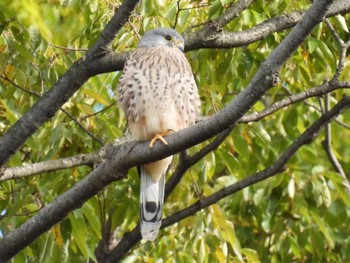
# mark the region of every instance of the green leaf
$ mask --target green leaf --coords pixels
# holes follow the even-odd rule
[[[17,68],[15,71],[15,79],[18,85],[22,87],[22,88],[26,88],[27,84],[28,84],[27,81],[27,77],[25,73],[21,69]]]
[[[168,20],[173,21],[175,18],[177,11],[177,6],[176,2],[171,2],[170,4],[166,6],[165,11],[164,9],[165,16]]]
[[[268,214],[264,216],[263,219],[263,220],[261,224],[262,228],[266,233],[270,233],[271,229],[271,216],[272,215]]]
[[[96,215],[97,213],[97,212],[87,201],[82,208],[85,217],[89,223],[89,230],[90,228],[94,231],[95,235],[99,238],[103,238],[101,236],[101,227],[99,219]]]
[[[236,236],[234,231],[234,227],[232,223],[227,221],[222,213],[220,209],[217,205],[213,205],[212,207],[214,212],[213,216],[213,220],[218,230],[223,237],[231,246],[239,260],[243,260],[241,250],[241,246],[239,241]]]
[[[242,251],[243,255],[247,258],[247,262],[254,263],[260,263],[258,252],[256,250],[248,248],[243,248]]]
[[[312,78],[309,71],[304,65],[300,64],[299,65],[298,69],[300,70],[301,76],[302,76],[305,83],[310,84],[312,80]]]
[[[319,41],[316,39],[311,37],[307,39],[308,43],[308,48],[311,55],[316,49],[319,45]]]
[[[188,10],[182,10],[184,11],[180,12],[178,19],[178,26],[182,26],[181,27],[185,26],[185,25],[188,21],[189,16],[190,14]]]
[[[329,48],[324,42],[320,41],[319,43],[319,47],[321,50],[324,56],[329,62],[333,62],[334,61],[334,57],[332,52]]]
[[[196,261],[191,255],[185,252],[181,251],[180,252],[176,254],[176,262],[185,263],[195,263]]]
[[[333,249],[335,245],[334,241],[334,237],[331,229],[324,221],[324,219],[319,217],[315,212],[312,212],[313,218],[313,219],[317,225],[319,230],[321,230],[321,231],[327,242],[329,247],[332,249]]]
[[[296,239],[290,236],[288,238],[290,242],[291,245],[290,246],[294,256],[295,257],[299,259],[301,258],[301,250],[299,245],[297,241],[298,240],[294,240]]]
[[[146,16],[150,16],[152,14],[153,10],[153,0],[147,0],[149,1],[145,1],[145,2],[142,6],[141,10],[141,14]]]
[[[254,104],[254,109],[259,112],[260,111],[264,110],[265,109],[265,105],[260,101],[258,101],[258,102]]]
[[[84,220],[77,212],[78,211],[74,211],[72,215],[69,218],[72,225],[72,235],[74,239],[74,241],[85,258],[88,258],[89,256],[86,240],[89,232],[87,231],[86,224]]]
[[[265,198],[265,189],[258,189],[255,193],[253,199],[255,205],[258,206],[259,206],[259,205]]]
[[[222,4],[220,0],[216,0],[211,6],[209,9],[208,16],[212,19],[217,17],[221,12],[222,8]]]
[[[346,19],[341,15],[339,14],[335,16],[332,19],[337,25],[340,29],[348,33],[349,33],[349,29],[348,28]]]

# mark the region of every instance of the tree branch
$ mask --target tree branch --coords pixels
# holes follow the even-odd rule
[[[239,1],[235,3],[229,8],[218,18],[213,22],[222,28],[234,19],[238,17],[244,10],[248,8],[248,6],[254,1],[252,0],[239,0]]]
[[[188,51],[201,48],[228,48],[244,46],[263,39],[272,33],[280,31],[294,27],[302,18],[306,12],[302,11],[297,11],[284,15],[272,18],[247,30],[239,32],[230,32],[223,30],[222,26],[228,21],[222,18],[218,21],[224,21],[223,24],[212,22],[214,23],[209,23],[199,31],[185,35],[186,45],[185,50]],[[333,3],[326,16],[333,16],[345,12],[349,12],[350,8],[350,2],[347,0],[340,0]]]
[[[67,52],[74,51],[74,52],[79,51],[80,51],[84,52],[88,50],[87,48],[73,48],[60,46],[52,43],[48,43],[48,45],[56,48],[61,49]]]
[[[45,172],[50,172],[74,167],[83,165],[87,165],[91,166],[96,163],[102,160],[102,156],[100,156],[100,150],[95,153],[91,154],[82,154],[57,160],[52,160],[35,163],[31,164],[27,164],[19,167],[5,168],[0,172],[0,182],[12,179],[16,179],[34,175]]]
[[[91,166],[95,166],[100,163],[105,159],[107,154],[107,150],[111,147],[115,147],[124,143],[130,139],[126,136],[125,136],[101,148],[97,151],[93,153],[87,154],[81,154],[69,157],[56,160],[50,160],[36,163],[26,164],[22,166],[9,168],[3,167],[0,171],[0,182],[5,181],[12,179],[17,179],[25,177],[34,175],[45,172],[49,172],[61,170],[75,167],[85,165]]]
[[[327,94],[335,90],[340,89],[350,89],[350,82],[339,82],[335,80],[331,81],[323,84],[317,87],[309,89],[307,91],[292,95],[286,98],[275,103],[266,109],[262,111],[243,116],[238,122],[241,123],[246,123],[250,122],[257,121],[283,108],[291,105],[297,102],[303,101],[308,98],[320,96]]]

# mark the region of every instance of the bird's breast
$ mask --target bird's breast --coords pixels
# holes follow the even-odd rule
[[[129,128],[135,140],[147,140],[152,138],[155,133],[160,133],[169,130],[177,131],[187,127],[194,122],[199,109],[199,99],[196,85],[189,65],[185,57],[181,52],[170,49],[150,49],[146,50],[137,50],[126,65],[121,81],[120,93],[122,106],[128,120]]]

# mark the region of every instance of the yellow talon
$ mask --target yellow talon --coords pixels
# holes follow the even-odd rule
[[[149,145],[150,148],[153,148],[154,144],[157,140],[161,141],[164,145],[168,145],[167,141],[162,137],[165,136],[171,133],[171,132],[175,132],[172,130],[168,130],[166,131],[165,131],[161,133],[156,133],[151,141]]]

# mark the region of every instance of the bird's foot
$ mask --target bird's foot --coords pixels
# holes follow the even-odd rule
[[[164,145],[168,145],[167,141],[165,140],[163,136],[169,135],[171,133],[176,131],[170,129],[161,133],[156,133],[151,141],[149,145],[150,148],[153,148],[154,144],[157,140],[161,141]]]

